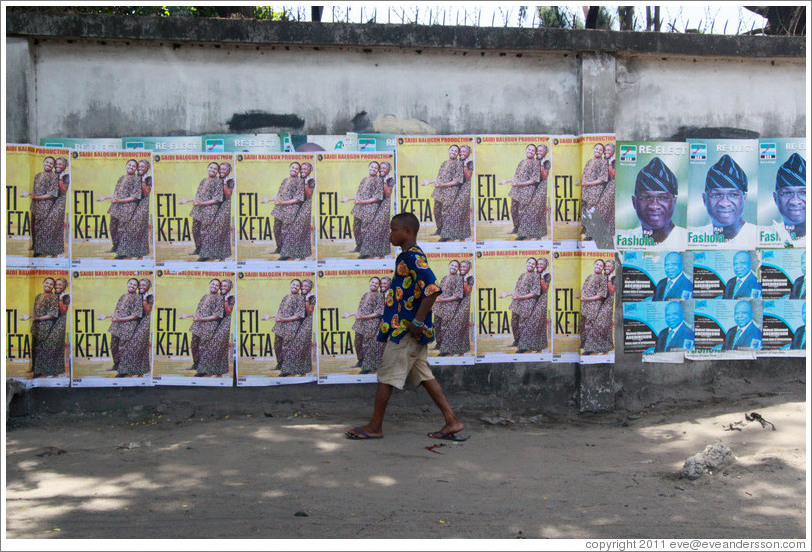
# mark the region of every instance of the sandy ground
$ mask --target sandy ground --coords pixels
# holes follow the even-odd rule
[[[635,415],[585,415],[554,420],[545,417],[492,424],[474,416],[465,417],[467,442],[426,449],[439,442],[425,435],[441,426],[435,409],[422,408],[388,414],[384,439],[367,442],[345,440],[342,429],[365,422],[366,408],[356,417],[325,416],[315,411],[263,412],[235,417],[220,414],[188,419],[188,413],[163,409],[102,415],[55,415],[11,420],[6,431],[6,518],[8,539],[51,538],[355,538],[807,538],[807,435],[804,385],[794,390],[692,408],[650,409]],[[677,476],[686,458],[719,441],[728,445],[739,460],[722,471],[690,482]],[[745,420],[745,413],[755,411],[776,426],[776,431]]]

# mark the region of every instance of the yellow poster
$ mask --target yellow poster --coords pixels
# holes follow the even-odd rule
[[[237,291],[240,299],[237,314],[237,386],[268,385],[314,381],[316,370],[314,328],[313,322],[317,307],[314,268],[285,266],[278,263],[270,269],[238,271],[237,276]]]
[[[72,182],[71,193],[72,202],[71,247],[72,259],[153,259],[152,222],[152,159],[150,151],[72,151]]]
[[[27,387],[60,387],[69,385],[69,347],[68,336],[70,297],[69,271],[56,269],[27,269],[7,269],[5,284],[6,311],[5,328],[5,371],[6,377],[23,381]]]
[[[156,216],[155,222],[156,261],[221,261],[234,259],[233,200],[236,185],[233,154],[155,154],[154,159]]]
[[[319,153],[316,158],[319,178],[318,199],[318,256],[320,260],[331,259],[363,259],[388,258],[392,256],[392,247],[389,241],[389,224],[393,213],[394,191],[396,180],[394,168],[394,155],[389,152],[371,153]]]
[[[474,312],[471,300],[475,286],[474,255],[472,247],[465,250],[459,247],[452,251],[443,251],[425,252],[429,264],[442,290],[441,295],[436,299],[432,309],[432,318],[435,331],[435,342],[429,345],[429,365],[462,365],[475,363]]]
[[[49,148],[26,145],[7,145],[5,162],[6,174],[5,221],[6,231],[6,253],[9,263],[41,265],[49,259],[67,259],[69,251],[67,239],[67,200],[70,184],[70,150],[62,148]]]
[[[581,251],[554,251],[552,255],[553,275],[552,297],[553,335],[553,362],[579,362],[581,302]]]
[[[233,311],[236,305],[236,298],[234,286],[235,272],[224,268],[207,270],[199,270],[167,267],[156,269],[156,279],[153,351],[153,382],[158,385],[232,386],[234,370],[234,350]]]
[[[235,200],[237,223],[236,229],[237,261],[261,260],[266,261],[308,259],[315,259],[313,212],[316,187],[316,174],[313,154],[265,154],[237,153],[236,158],[239,186]]]
[[[473,136],[414,136],[397,138],[397,212],[413,212],[420,220],[422,240],[427,242],[448,241],[469,241],[473,240],[472,180],[475,171],[473,153]]]
[[[581,148],[582,136],[558,136],[552,138],[552,157],[553,161],[551,180],[553,235],[553,242],[565,242],[565,245],[574,249],[576,244],[580,237],[581,189],[581,177],[583,165],[581,163]]]
[[[335,261],[319,263],[317,270],[318,302],[318,383],[360,383],[376,381],[376,373],[385,345],[376,339],[384,308],[384,299],[393,275],[393,263],[389,261],[363,261],[363,266],[359,266],[362,262]]]
[[[475,149],[477,164],[475,189],[476,207],[476,241],[491,240],[535,240],[550,239],[550,209],[548,180],[552,165],[549,136],[477,136]]]
[[[150,343],[153,305],[154,301],[153,282],[154,278],[151,270],[80,270],[72,272],[72,386],[122,386],[151,385],[151,350]]]
[[[581,223],[580,248],[603,249],[613,248],[615,188],[615,134],[588,134],[581,136],[581,210],[580,215]]]
[[[580,326],[579,330],[580,340],[579,352],[580,356],[579,362],[586,364],[614,362],[614,313],[616,270],[616,254],[612,251],[580,251],[581,264],[579,277],[580,287]]]
[[[550,340],[550,326],[548,298],[552,277],[550,273],[550,251],[538,249],[521,249],[519,245],[502,242],[490,244],[476,252],[477,362],[549,361],[551,357]]]

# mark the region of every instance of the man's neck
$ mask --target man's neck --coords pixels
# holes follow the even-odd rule
[[[402,251],[406,251],[417,245],[417,243],[416,239],[412,239],[401,245],[401,249]]]
[[[668,224],[660,228],[652,230],[649,230],[655,243],[660,243],[668,237],[675,226],[673,222],[670,221]]]
[[[722,233],[727,241],[737,236],[744,224],[743,219],[739,219],[736,223],[726,226],[722,227]],[[715,228],[716,226],[715,222],[714,224]]]

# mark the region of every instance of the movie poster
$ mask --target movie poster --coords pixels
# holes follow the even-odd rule
[[[48,266],[61,265],[67,267],[69,255],[67,213],[69,209],[67,203],[67,196],[69,192],[71,166],[69,150],[65,149],[8,144],[6,148],[6,195],[5,208],[7,261],[9,265],[28,266]]]
[[[615,134],[587,134],[581,136],[581,180],[581,241],[578,248],[590,250],[599,249],[605,250],[613,249],[613,238],[615,223],[614,209],[615,203]]]
[[[552,255],[552,273],[554,277],[552,284],[552,303],[550,309],[553,321],[552,329],[553,341],[553,350],[552,361],[568,363],[579,362],[581,311],[580,299],[581,291],[581,252],[576,250],[568,251],[562,251],[553,250]]]
[[[805,331],[806,317],[806,301],[785,299],[764,299],[763,304],[763,348],[757,352],[757,357],[776,356],[789,356],[802,357],[806,356],[806,335]]]
[[[397,212],[413,212],[421,223],[421,242],[473,241],[472,182],[474,173],[473,136],[408,136],[398,138],[397,155]]]
[[[581,178],[583,166],[581,162],[581,146],[582,138],[578,136],[556,136],[551,138],[551,156],[554,161],[548,183],[551,195],[552,231],[553,247],[565,251],[572,251],[576,249],[580,240],[581,218]]]
[[[781,249],[777,250],[767,249],[760,250],[762,261],[760,274],[762,287],[762,295],[764,299],[800,299],[805,300],[806,294],[805,282],[806,262],[806,250],[797,249]]]
[[[693,349],[694,345],[693,312],[694,301],[669,300],[657,302],[649,301],[623,304],[624,353],[643,353],[642,358],[643,362],[683,363],[684,353]]]
[[[758,197],[758,141],[752,140],[688,139],[689,156],[688,179],[689,202],[688,207],[688,249],[703,249],[708,250],[731,249],[738,250],[752,248],[758,243],[757,211]]]
[[[139,265],[144,266],[154,258],[153,231],[154,196],[153,181],[153,160],[150,151],[72,151],[72,176],[72,231],[71,256],[74,264],[102,260],[129,261],[142,261]]]
[[[281,152],[281,143],[278,134],[209,134],[202,136],[203,153],[210,153],[237,152],[242,153],[274,153]]]
[[[53,138],[40,138],[40,145],[46,147],[52,147],[67,148],[82,151],[114,151],[122,149],[122,142],[120,138],[68,138],[57,137]]]
[[[641,250],[685,251],[687,244],[688,166],[688,145],[683,142],[618,141],[617,169],[615,203],[616,230],[614,236],[615,248],[622,251]]]
[[[69,360],[70,354],[69,337],[70,301],[71,289],[68,269],[56,269],[19,268],[6,270],[5,287],[6,310],[5,329],[5,377],[21,381],[27,387],[69,387]]]
[[[493,241],[477,248],[476,257],[476,308],[477,320],[476,359],[477,363],[550,361],[552,357],[549,294],[552,281],[549,250],[520,248],[523,244]]]
[[[693,276],[694,296],[698,299],[760,299],[762,295],[762,284],[759,278],[760,256],[758,251],[736,251],[725,250],[721,251],[698,251],[694,253],[694,272]]]
[[[693,256],[692,252],[628,251],[623,253],[623,280],[621,296],[622,303],[628,303],[644,301],[658,301],[687,300],[693,298]]]
[[[153,384],[158,385],[184,385],[229,387],[233,386],[234,362],[234,324],[232,314],[236,304],[236,293],[234,288],[235,272],[222,263],[207,265],[171,265],[156,269],[155,314],[154,318],[155,334],[153,340]]]
[[[238,261],[315,260],[313,214],[317,178],[313,154],[271,154],[247,153],[236,155],[236,163],[240,181],[234,202],[237,214],[236,239],[237,249],[236,256]]]
[[[435,342],[428,346],[429,365],[460,365],[475,364],[474,312],[471,299],[475,286],[474,256],[473,243],[467,247],[461,245],[456,251],[447,251],[425,252],[428,262],[442,290],[441,295],[436,299],[432,309],[432,316],[435,332]]]
[[[386,343],[376,341],[384,309],[386,293],[389,289],[393,273],[393,261],[387,260],[349,261],[319,261],[317,269],[318,305],[318,383],[372,383],[376,381],[376,374]]]
[[[756,359],[756,352],[762,348],[762,301],[746,299],[734,300],[717,300],[695,299],[694,315],[695,349],[686,353],[686,358],[694,360],[751,359]]]
[[[316,155],[317,172],[320,184],[316,195],[318,224],[317,245],[319,259],[371,259],[392,258],[393,250],[389,240],[390,221],[393,214],[394,190],[396,182],[394,154],[387,152],[374,153],[325,153]]]
[[[760,182],[758,200],[759,246],[764,247],[795,247],[804,248],[806,244],[806,140],[802,138],[779,138],[777,139],[760,139],[758,145],[758,178]]]
[[[234,243],[232,198],[236,185],[233,154],[198,154],[155,154],[154,161],[156,215],[155,220],[156,262],[189,261],[196,262],[234,260]]]
[[[395,152],[397,145],[397,135],[393,134],[359,133],[357,137],[358,152],[380,152],[382,151]]]
[[[260,267],[252,267],[248,270],[237,269],[237,292],[240,299],[236,317],[237,329],[237,386],[256,386],[301,383],[316,381],[316,370],[314,320],[317,305],[315,263],[275,263]]]
[[[148,150],[152,151],[156,154],[161,153],[173,154],[188,153],[203,153],[201,136],[166,136],[164,137],[127,137],[121,138],[121,147],[126,150]]]
[[[487,240],[551,240],[550,224],[549,175],[551,169],[550,138],[546,136],[477,136],[475,150],[477,161],[477,168],[475,176],[476,235],[478,243]]]
[[[614,363],[614,307],[616,286],[618,282],[616,254],[612,251],[596,251],[580,251],[581,264],[579,281],[582,282],[580,289],[580,334],[579,362],[583,364]]]
[[[103,387],[152,386],[151,369],[151,346],[154,297],[154,276],[152,270],[114,270],[85,269],[72,271],[72,387]]]

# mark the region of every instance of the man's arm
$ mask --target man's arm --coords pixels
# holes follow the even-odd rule
[[[431,310],[437,298],[440,294],[440,291],[436,291],[430,295],[424,297],[416,314],[414,320],[419,323],[423,322],[428,314]],[[409,329],[409,334],[418,340],[422,334],[422,329],[423,325],[418,326],[414,324],[410,324]]]

